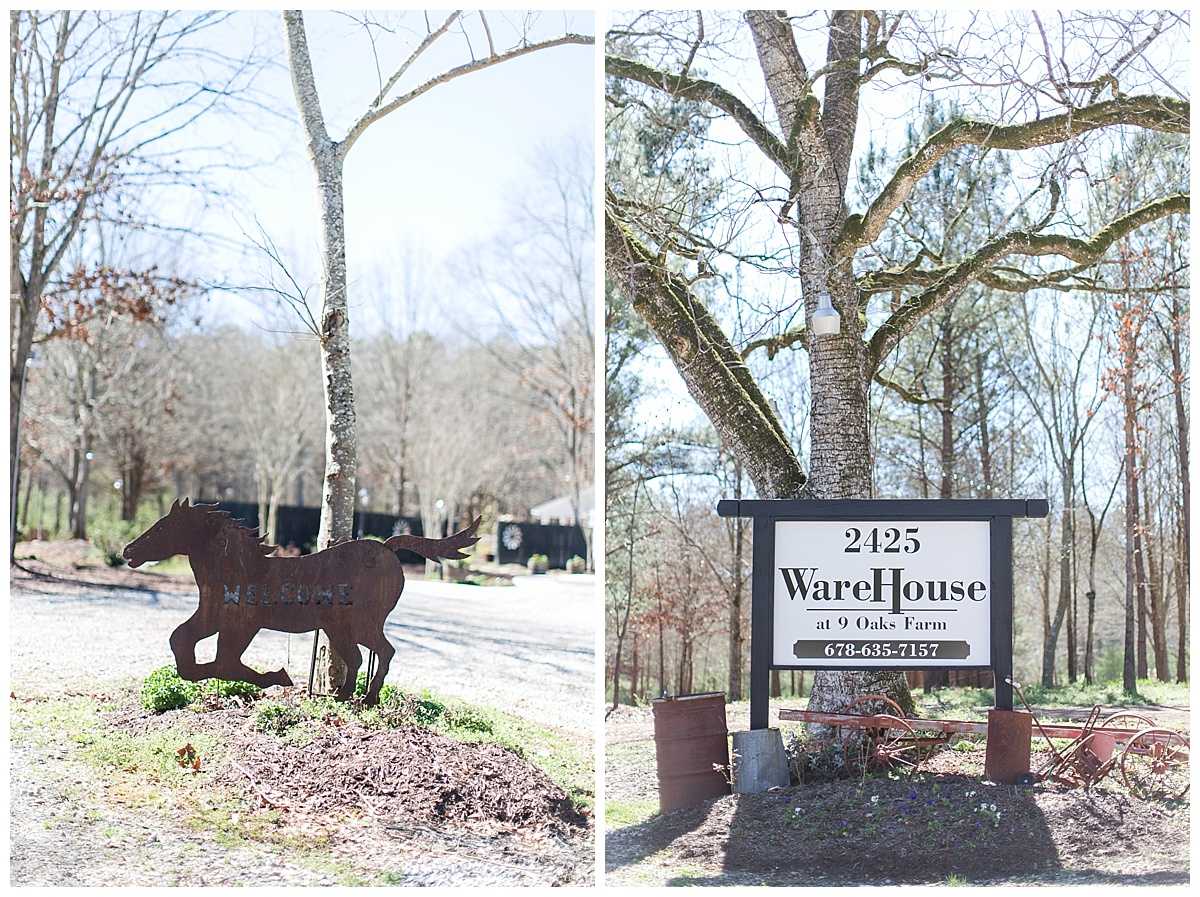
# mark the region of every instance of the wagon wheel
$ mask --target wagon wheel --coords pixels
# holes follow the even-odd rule
[[[844,724],[835,728],[835,739],[843,743],[843,753],[844,765],[848,774],[855,776],[860,775],[863,769],[862,757],[869,754],[872,749],[871,743],[880,734],[877,729],[867,730],[864,726]],[[869,717],[884,714],[900,719],[904,718],[904,712],[895,701],[883,695],[875,694],[861,696],[850,702],[842,712],[846,715]]]
[[[1184,736],[1172,730],[1161,728],[1150,728],[1140,732],[1129,742],[1121,756],[1120,763],[1125,784],[1132,792],[1142,798],[1159,797],[1170,799],[1182,797],[1188,790],[1190,785],[1187,767],[1189,755],[1189,740]]]
[[[1118,712],[1106,718],[1098,728],[1107,729],[1121,729],[1132,730],[1136,732],[1156,727],[1154,722],[1146,716],[1137,713],[1127,712]]]
[[[887,714],[877,714],[878,725],[857,729],[853,735],[846,735],[843,751],[845,769],[852,775],[872,773],[882,770],[894,770],[908,776],[915,772],[920,766],[922,751],[920,740],[910,724],[905,719]]]
[[[883,695],[866,695],[855,699],[847,706],[843,713],[848,715],[871,716],[879,714],[888,714],[900,719],[905,719],[905,713],[895,701]]]

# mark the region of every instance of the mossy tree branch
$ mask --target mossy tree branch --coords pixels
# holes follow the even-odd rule
[[[1115,242],[1150,222],[1175,214],[1187,214],[1190,210],[1190,194],[1179,193],[1151,202],[1120,217],[1088,239],[1023,231],[1005,234],[987,243],[972,255],[958,263],[937,269],[941,275],[931,286],[902,304],[869,340],[868,358],[872,374],[902,339],[915,328],[920,319],[960,293],[971,283],[982,279],[998,261],[1011,255],[1034,256],[1061,256],[1081,266],[1095,264]]]
[[[1159,96],[1122,96],[1025,123],[1005,126],[967,120],[950,123],[930,137],[920,149],[902,163],[865,213],[850,216],[834,246],[839,258],[847,258],[879,237],[892,214],[909,196],[917,184],[937,163],[954,150],[968,145],[1015,151],[1057,144],[1090,131],[1117,125],[1132,125],[1150,130],[1177,133],[1190,133],[1190,102]]]
[[[782,170],[790,174],[792,163],[784,145],[745,103],[721,86],[713,82],[683,74],[673,75],[636,61],[605,54],[605,71],[609,75],[639,82],[678,98],[709,103],[729,115],[764,154]]]
[[[750,354],[759,349],[765,349],[769,360],[773,360],[775,356],[780,350],[790,348],[798,342],[803,348],[807,348],[807,328],[802,326],[788,331],[754,340],[747,344],[740,354],[742,358],[748,358]]]
[[[907,403],[916,405],[935,404],[945,404],[946,400],[944,397],[927,396],[916,393],[899,383],[877,372],[872,376],[875,382],[896,393]]]
[[[619,219],[612,203],[605,203],[605,263],[608,280],[625,294],[666,350],[692,395],[722,437],[742,460],[761,498],[797,497],[808,480],[781,425],[744,362],[702,301],[689,291],[686,279],[665,269],[650,250]]]

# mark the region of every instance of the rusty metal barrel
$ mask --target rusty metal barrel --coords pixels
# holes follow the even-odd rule
[[[985,761],[985,777],[992,782],[1004,784],[1016,784],[1029,774],[1031,755],[1032,713],[993,709],[988,711],[987,738]]]
[[[653,701],[653,708],[659,790],[660,812],[666,812],[730,793],[728,736],[724,693],[707,693],[664,698]]]

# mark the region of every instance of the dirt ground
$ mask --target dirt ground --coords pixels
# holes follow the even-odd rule
[[[928,884],[1009,885],[1187,885],[1190,880],[1190,800],[1139,799],[1126,789],[1118,769],[1090,789],[1071,788],[1049,779],[1031,787],[998,785],[983,780],[985,747],[979,743],[970,749],[938,748],[913,777],[881,775],[799,785],[755,795],[731,795],[657,816],[640,825],[608,826],[605,839],[605,882],[610,885],[905,885]],[[658,802],[652,715],[648,709],[620,708],[606,720],[606,802]],[[1187,731],[1187,708],[1141,708],[1158,723]],[[748,727],[748,706],[730,705],[730,730]],[[1050,756],[1034,744],[1033,769]]]

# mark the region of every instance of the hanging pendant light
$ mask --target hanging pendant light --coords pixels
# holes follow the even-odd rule
[[[830,295],[827,291],[822,290],[817,295],[817,307],[812,316],[811,323],[811,333],[816,336],[840,334],[840,315],[833,307]]]

